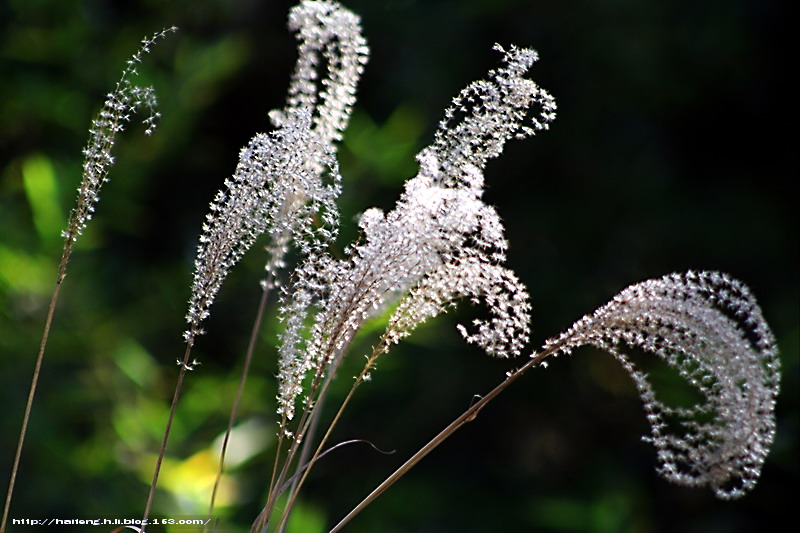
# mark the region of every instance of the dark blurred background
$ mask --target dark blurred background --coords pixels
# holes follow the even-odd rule
[[[555,95],[560,110],[551,131],[507,145],[506,153],[487,167],[487,198],[504,217],[511,246],[508,261],[532,293],[535,346],[636,281],[690,268],[726,271],[751,286],[778,338],[784,370],[776,440],[757,489],[737,502],[716,501],[708,490],[672,486],[654,473],[655,452],[639,438],[648,430],[635,389],[611,357],[587,349],[526,375],[355,520],[349,532],[764,532],[794,519],[798,478],[798,321],[797,146],[791,127],[796,119],[785,74],[792,63],[785,2],[749,0],[601,0],[386,1],[353,0],[345,4],[360,15],[372,52],[341,154],[344,179],[342,247],[355,235],[353,216],[370,206],[391,207],[454,94],[498,64],[494,43],[536,47],[541,56],[530,76]],[[116,147],[117,161],[95,216],[73,257],[57,311],[12,507],[11,518],[136,518],[141,514],[183,346],[181,339],[196,241],[210,198],[234,169],[239,148],[268,125],[266,111],[282,105],[296,51],[284,22],[291,3],[263,0],[159,1],[2,0],[0,12],[0,480],[4,491],[62,243],[59,235],[74,201],[88,125],[142,37],[170,25],[181,27],[146,58],[141,77],[156,87],[164,119],[153,138],[133,123]],[[361,388],[333,440],[364,438],[395,455],[383,455],[357,444],[328,455],[314,471],[289,531],[296,533],[324,532],[390,472],[518,363],[492,360],[461,341],[453,325],[482,311],[464,307],[425,326],[381,361],[371,383]],[[225,427],[258,294],[264,252],[255,248],[227,280],[195,353],[203,364],[188,377],[156,500],[155,515],[177,518],[204,514],[215,469],[215,441]],[[250,526],[264,493],[274,447],[276,307],[273,301],[254,363],[217,515],[233,530]],[[375,338],[363,335],[335,386],[343,395]],[[8,531],[37,531],[33,526],[15,526]]]

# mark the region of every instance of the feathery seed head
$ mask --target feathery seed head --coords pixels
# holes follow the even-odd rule
[[[226,191],[220,191],[213,201],[200,238],[187,320],[190,326],[184,335],[188,342],[201,331],[198,325],[209,315],[209,310],[228,272],[263,232],[269,234],[267,270],[271,275],[284,266],[284,257],[292,241],[307,255],[316,251],[334,239],[338,226],[338,212],[335,201],[341,189],[335,145],[347,123],[367,53],[366,42],[360,34],[359,18],[333,1],[305,1],[291,10],[288,26],[299,34],[298,57],[285,108],[270,112],[270,117],[277,130],[269,135],[257,134],[243,150],[234,176],[225,182]],[[320,52],[327,63],[327,76],[321,82],[323,89],[320,95],[317,85]],[[321,224],[314,223],[318,214]]]
[[[419,323],[444,311],[460,298],[485,301],[493,317],[489,321],[475,321],[475,333],[459,328],[468,342],[477,343],[493,356],[519,355],[529,335],[528,298],[525,288],[512,272],[501,266],[507,246],[501,221],[495,210],[482,201],[485,161],[500,154],[507,139],[534,133],[528,122],[545,127],[556,107],[551,97],[531,81],[523,78],[536,56],[533,51],[513,48],[503,56],[507,67],[489,72],[490,80],[471,83],[454,101],[454,107],[447,110],[432,145],[418,154],[419,174],[408,182],[395,208],[386,214],[376,208],[365,211],[359,223],[364,235],[360,243],[352,246],[349,260],[335,260],[323,254],[312,255],[299,271],[293,291],[283,304],[287,325],[281,342],[279,413],[291,420],[296,398],[303,393],[302,378],[311,370],[324,373],[349,342],[367,315],[397,299],[401,301],[391,318],[383,341],[386,348],[409,334]],[[529,117],[532,106],[541,106],[541,121]],[[307,336],[304,325],[312,311],[315,318]]]
[[[324,145],[341,140],[341,134],[348,123],[352,107],[356,100],[356,87],[368,59],[369,49],[361,33],[360,18],[336,2],[328,1],[304,1],[290,10],[288,27],[297,33],[298,44],[298,58],[289,88],[286,108],[282,111],[274,110],[269,115],[276,128],[282,126],[287,117],[287,113],[294,109],[308,109],[314,112],[314,129]],[[327,65],[327,77],[320,81],[318,71],[322,59]]]
[[[660,473],[669,480],[691,486],[708,485],[720,498],[735,498],[754,488],[775,433],[775,403],[779,391],[780,365],[774,338],[754,298],[746,286],[724,274],[713,272],[689,272],[685,274],[674,274],[628,287],[606,305],[575,323],[568,331],[547,343],[545,347],[566,353],[581,345],[593,345],[614,355],[632,377],[642,399],[651,431],[647,440],[657,448]],[[655,391],[645,375],[621,349],[625,345],[655,354],[673,368],[703,395],[705,402],[689,408],[669,407],[657,399]]]
[[[114,90],[108,94],[102,108],[92,123],[89,140],[83,151],[84,158],[82,180],[76,205],[70,214],[67,227],[61,234],[65,239],[65,251],[67,256],[95,211],[102,185],[108,181],[108,174],[114,162],[112,154],[117,134],[123,131],[132,114],[143,107],[148,109],[148,115],[143,121],[146,127],[145,134],[150,135],[155,131],[160,114],[156,111],[157,103],[154,87],[140,87],[132,84],[131,79],[137,75],[136,67],[153,44],[169,33],[177,31],[176,27],[171,27],[143,39],[141,47],[128,62]]]

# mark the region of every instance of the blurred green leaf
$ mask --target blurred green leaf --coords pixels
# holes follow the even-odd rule
[[[44,294],[51,290],[55,275],[52,269],[54,266],[48,258],[34,256],[17,249],[10,248],[0,243],[0,283],[15,292],[26,292],[38,294]]]
[[[22,166],[22,174],[25,191],[33,213],[34,223],[40,238],[49,245],[61,241],[60,232],[65,226],[65,217],[59,204],[59,192],[52,163],[49,158],[41,154],[36,154],[24,159]]]

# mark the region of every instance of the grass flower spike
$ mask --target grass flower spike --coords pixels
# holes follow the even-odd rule
[[[174,26],[142,40],[142,46],[127,63],[122,75],[115,88],[107,97],[102,109],[92,123],[89,140],[84,151],[83,176],[76,205],[70,215],[67,228],[62,234],[66,241],[66,246],[70,251],[94,213],[102,185],[108,181],[108,173],[114,162],[112,151],[116,141],[116,135],[121,132],[130,120],[131,115],[143,107],[148,110],[148,115],[143,122],[146,126],[145,134],[150,135],[155,131],[160,115],[157,111],[157,99],[153,87],[141,87],[133,84],[131,79],[137,75],[137,67],[145,54],[149,53],[151,46],[167,34],[176,31]]]
[[[336,210],[333,202],[339,191],[340,179],[333,154],[321,145],[311,129],[311,116],[307,110],[294,112],[279,130],[271,134],[257,134],[241,152],[239,163],[233,177],[225,181],[226,190],[218,192],[207,215],[197,252],[191,300],[186,319],[190,326],[184,335],[189,342],[202,331],[200,324],[209,314],[209,309],[225,278],[230,270],[263,233],[268,232],[270,236],[268,271],[273,272],[283,265],[282,259],[291,238],[304,242],[302,238],[311,233],[314,238],[326,241],[333,235],[328,228],[314,228],[311,223],[312,216],[324,208],[325,218],[335,217]],[[326,169],[331,177],[330,183],[322,183],[321,169]]]
[[[400,299],[381,345],[386,348],[411,332],[420,322],[445,310],[454,300],[464,297],[485,301],[494,317],[489,322],[477,321],[475,333],[460,329],[467,340],[481,345],[488,353],[498,356],[520,355],[529,333],[528,298],[524,287],[512,273],[502,266],[507,245],[497,211],[483,202],[483,169],[488,159],[500,155],[505,142],[513,137],[526,136],[546,127],[554,117],[555,103],[551,96],[524,76],[536,58],[534,51],[514,48],[504,53],[505,67],[489,73],[490,80],[472,83],[458,95],[439,127],[433,144],[418,154],[419,174],[407,182],[403,195],[391,213],[369,208],[360,218],[363,240],[351,248],[350,259],[338,261],[324,254],[315,254],[299,269],[294,291],[284,308],[287,325],[282,341],[279,379],[280,383],[278,412],[291,420],[296,398],[302,394],[304,376],[312,370],[318,375],[334,371],[337,359],[368,314]],[[309,335],[305,329],[309,313],[315,313]]]
[[[66,227],[61,234],[64,239],[64,245],[36,360],[11,471],[8,489],[0,525],[0,533],[5,532],[18,469],[37,386],[62,283],[66,277],[68,265],[78,237],[82,234],[94,214],[102,186],[109,181],[108,174],[115,160],[112,154],[118,132],[122,132],[134,113],[144,107],[150,112],[143,122],[146,127],[145,134],[150,135],[155,131],[160,114],[156,111],[157,101],[154,87],[141,87],[133,84],[132,80],[138,74],[137,67],[156,42],[167,34],[177,31],[177,27],[171,27],[143,39],[140,48],[127,63],[113,91],[107,94],[103,107],[92,121],[88,143],[83,151],[82,177],[75,206],[70,213]]]
[[[634,381],[644,404],[651,430],[648,439],[658,450],[659,472],[670,481],[692,486],[708,485],[720,498],[736,498],[754,487],[775,434],[775,405],[779,390],[780,368],[774,337],[750,291],[740,282],[718,272],[689,272],[681,275],[674,274],[628,287],[606,305],[575,323],[567,332],[549,342],[544,349],[564,353],[582,345],[593,345],[610,353],[623,365]],[[659,401],[648,378],[621,349],[625,346],[640,349],[658,356],[702,394],[704,402],[691,407],[670,407]]]
[[[203,331],[199,324],[209,315],[209,310],[228,272],[264,232],[270,236],[266,269],[271,276],[281,267],[290,242],[294,241],[306,254],[333,240],[338,226],[338,212],[335,201],[340,191],[340,181],[335,146],[348,122],[357,85],[369,52],[361,35],[358,17],[335,2],[307,1],[293,8],[289,17],[289,28],[298,33],[298,58],[284,109],[270,111],[270,117],[277,130],[271,134],[257,134],[242,151],[234,176],[225,182],[226,189],[217,193],[206,219],[198,248],[189,310],[186,317],[189,327],[184,335],[188,342]],[[327,63],[327,75],[318,82],[321,63]],[[315,224],[315,215],[320,215],[322,224]]]

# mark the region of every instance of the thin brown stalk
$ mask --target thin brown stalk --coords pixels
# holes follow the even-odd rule
[[[233,404],[230,413],[228,425],[224,436],[220,454],[218,469],[211,495],[208,514],[209,524],[213,513],[217,493],[224,469],[224,464],[228,445],[233,426],[236,420],[241,399],[243,395],[246,379],[248,374],[260,328],[265,312],[266,304],[272,282],[271,274],[263,283],[263,288],[257,312],[252,328],[239,383]]]
[[[281,487],[285,480],[299,445],[306,428],[306,421],[311,410],[312,401],[308,401],[300,418],[297,431],[287,453],[279,473],[278,469],[283,441],[286,434],[285,428],[289,421],[284,414],[280,424],[279,435],[268,492],[267,501],[251,527],[251,532],[265,530],[269,523],[273,509],[277,502]],[[318,386],[319,374],[312,385],[312,391]]]
[[[308,457],[311,451],[314,437],[318,426],[329,384],[335,375],[336,369],[338,369],[350,341],[348,340],[344,348],[339,350],[334,360],[328,367],[330,369],[326,374],[313,409],[310,414],[311,417],[303,434],[303,444],[289,493],[292,504],[288,506],[284,511],[287,515],[291,513],[294,500],[291,496],[296,493],[302,470],[308,468],[313,464],[308,461]],[[285,520],[279,533],[283,533],[286,528],[288,520]]]
[[[356,379],[347,396],[343,401],[321,440],[312,458],[308,461],[308,465],[299,480],[295,489],[290,496],[285,510],[278,524],[276,530],[280,530],[288,520],[289,512],[293,506],[297,496],[309,473],[311,468],[318,459],[334,428],[340,419],[345,409],[351,400],[356,390],[365,379],[365,377],[373,367],[379,356],[385,352],[385,336],[369,357],[364,367]]]
[[[280,433],[270,485],[267,502],[254,523],[251,531],[258,531],[264,529],[268,524],[278,497],[281,492],[280,487],[284,484],[290,468],[301,442],[305,441],[305,435],[315,417],[310,415],[315,409],[310,408],[313,402],[309,401],[304,410],[298,425],[298,429],[291,445],[288,450],[279,474],[276,475],[280,454],[280,450],[283,439],[286,420],[285,417],[281,424],[282,431]],[[312,390],[319,389],[319,373],[312,386]],[[321,392],[325,391],[327,383],[326,379]]]
[[[266,532],[268,525],[271,511],[271,507],[276,490],[275,488],[278,476],[278,467],[284,436],[282,430],[279,434],[276,446],[276,453],[273,463],[269,487],[267,493],[267,502],[258,515],[251,526],[251,533],[262,531]],[[281,427],[284,427],[282,422]]]
[[[62,283],[66,276],[66,268],[72,248],[68,242],[64,250],[59,268],[59,272],[51,298],[38,353],[30,386],[13,463],[0,527],[0,533],[5,533],[12,498],[28,425],[37,387],[50,330],[54,316]]]
[[[180,363],[180,369],[167,422],[155,467],[148,497],[143,515],[141,533],[145,533],[145,529],[151,508],[157,484],[161,466],[164,457],[171,428],[176,411],[177,405],[182,389],[184,379],[187,371],[191,369],[189,364],[190,356],[193,344],[193,336],[190,335],[183,360]]]
[[[318,427],[321,414],[325,400],[324,394],[318,400],[312,413],[309,428],[303,440],[303,444],[289,491],[290,501],[293,502],[292,496],[298,489],[299,478],[304,470],[311,466],[308,462],[308,457],[311,450],[311,445],[315,436]],[[292,511],[292,505],[288,505],[284,511],[288,516]],[[288,520],[282,526],[278,533],[284,533]],[[327,379],[332,378],[330,374]]]
[[[464,425],[474,420],[482,409],[491,401],[529,369],[539,364],[559,349],[555,346],[551,346],[546,350],[536,355],[529,361],[518,369],[508,374],[505,380],[469,408],[452,422],[387,478],[336,525],[328,533],[335,533],[339,531],[365,508],[403,476],[421,460]]]
[[[281,444],[287,420],[284,416],[280,426],[282,430],[280,434],[267,502],[251,528],[253,532],[265,529],[269,522],[282,486],[293,463],[299,447],[302,441],[304,451],[310,443],[306,438],[308,431],[316,422],[318,414],[315,398],[319,400],[326,396],[327,390],[333,376],[349,346],[357,330],[355,328],[346,333],[341,347],[337,350],[330,346],[331,353],[336,353],[332,362],[322,365],[318,370],[309,388],[308,397],[298,423],[293,442],[288,451],[279,475],[275,475],[278,462]],[[294,501],[297,489],[293,488],[287,508],[283,512],[281,520],[276,530],[279,531],[285,524]],[[309,469],[317,459],[321,450],[321,446],[327,439],[332,429],[330,425],[323,441],[317,449],[315,454],[309,463]],[[344,324],[339,322],[330,337],[334,339],[338,337]],[[372,357],[359,378],[359,384],[374,361]],[[307,475],[308,469],[301,478],[300,485]],[[341,414],[342,406],[337,416],[337,421]],[[359,288],[364,282],[363,278],[359,283]],[[355,305],[356,297],[350,306]],[[348,309],[345,315],[352,310]],[[378,354],[377,350],[372,355]]]
[[[309,389],[308,400],[303,410],[293,442],[288,451],[279,475],[275,477],[275,466],[277,465],[279,449],[276,455],[276,461],[273,466],[273,477],[271,481],[267,503],[253,524],[251,531],[259,531],[268,523],[280,492],[279,488],[283,485],[302,441],[304,447],[307,443],[306,437],[317,416],[316,410],[320,406],[311,399],[316,398],[320,399],[325,397],[333,376],[349,346],[352,338],[353,331],[339,350],[334,360],[330,363],[321,367],[317,372]],[[284,428],[287,421],[284,417],[280,428]],[[315,457],[310,461],[309,468],[317,458]],[[285,432],[281,431],[279,440]]]

